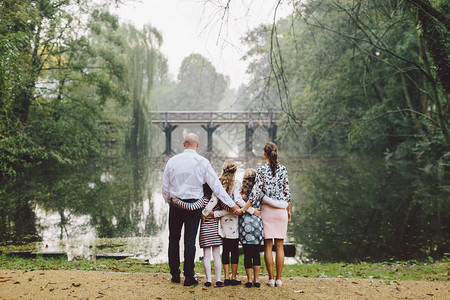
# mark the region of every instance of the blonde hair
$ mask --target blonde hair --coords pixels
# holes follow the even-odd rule
[[[231,159],[226,159],[222,167],[222,173],[219,179],[224,188],[228,194],[231,194],[234,185],[236,170],[237,172],[237,165],[235,161]]]
[[[243,176],[241,192],[240,192],[242,197],[248,199],[248,197],[255,183],[256,174],[256,170],[251,168],[247,168],[249,169],[246,169]]]

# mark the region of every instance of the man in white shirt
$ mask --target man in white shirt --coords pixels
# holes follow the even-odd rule
[[[221,184],[216,173],[207,159],[199,155],[196,151],[199,145],[199,140],[197,135],[193,133],[188,133],[185,137],[183,144],[185,148],[184,152],[170,158],[166,165],[163,175],[162,182],[162,194],[166,202],[170,204],[169,215],[169,244],[168,255],[170,271],[172,278],[172,282],[180,283],[180,262],[179,243],[181,236],[181,229],[184,224],[184,274],[185,278],[184,285],[189,286],[199,283],[194,277],[194,265],[196,246],[196,238],[202,210],[188,211],[172,204],[171,198],[176,197],[186,202],[194,202],[203,197],[203,184],[208,184],[217,197],[225,204],[232,208],[233,212],[238,215],[241,214],[240,208],[229,196]]]

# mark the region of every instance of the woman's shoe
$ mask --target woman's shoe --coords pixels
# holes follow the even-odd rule
[[[277,279],[275,283],[276,287],[281,287],[282,285],[282,281],[278,279],[278,281]]]
[[[250,288],[252,287],[252,282],[246,282],[245,285],[245,287]]]
[[[257,288],[259,288],[260,287],[260,283],[259,282],[255,282],[254,284],[253,282],[253,286]]]
[[[208,281],[207,282],[206,281],[204,285],[205,287],[209,287],[213,284],[212,283]]]
[[[275,280],[274,279],[270,279],[267,283],[268,286],[270,287],[274,287],[275,285]]]
[[[216,281],[216,287],[223,287],[224,285],[222,281]]]

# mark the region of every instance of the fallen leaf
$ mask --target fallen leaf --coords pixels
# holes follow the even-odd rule
[[[359,296],[363,296],[363,294],[356,292],[354,293],[357,294]]]
[[[400,291],[402,290],[398,287],[396,287],[396,290]]]
[[[72,283],[72,286],[76,287],[80,287],[81,285],[81,283]]]
[[[434,296],[434,294],[430,293],[425,294],[429,296]]]
[[[55,289],[56,288],[52,288],[48,290],[51,292],[55,290]]]
[[[228,297],[231,298],[235,296],[233,294],[229,294]]]
[[[298,291],[294,291],[294,293],[304,293],[304,291],[302,290],[296,290]]]
[[[354,284],[358,284],[358,282],[354,281],[351,282]]]
[[[28,278],[28,280],[30,283],[33,279],[32,278]]]
[[[61,288],[61,290],[68,290],[68,288]]]
[[[21,282],[17,281],[12,284],[21,284]]]

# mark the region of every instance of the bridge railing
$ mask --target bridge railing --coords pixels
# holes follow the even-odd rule
[[[265,125],[271,125],[279,121],[279,112],[274,110],[275,111],[154,111],[149,113],[152,124],[182,124],[203,125],[214,124],[218,125],[225,124],[242,124]]]

